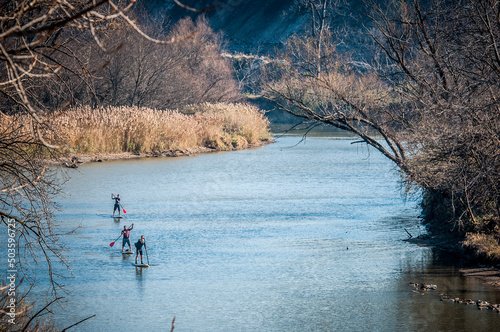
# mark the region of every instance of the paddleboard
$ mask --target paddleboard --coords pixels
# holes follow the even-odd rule
[[[146,268],[150,266],[147,264],[140,264],[132,263],[133,266],[137,267]]]
[[[112,217],[115,219],[120,219],[125,217],[119,216],[117,217]]]
[[[127,251],[122,251],[122,254],[134,254],[134,252],[133,251],[125,250]]]

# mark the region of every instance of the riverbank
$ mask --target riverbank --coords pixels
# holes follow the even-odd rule
[[[412,238],[405,240],[408,242],[420,246],[430,247],[447,252],[455,257],[457,265],[462,266],[459,271],[463,276],[475,278],[479,280],[486,286],[495,288],[496,290],[500,290],[500,270],[498,265],[487,263],[480,259],[478,255],[463,245],[464,236],[458,232],[453,230],[453,228],[444,226],[436,222],[427,224],[428,233]]]
[[[467,268],[461,269],[460,271],[464,276],[476,278],[482,281],[483,284],[500,290],[500,269],[490,266],[479,266],[481,267]]]
[[[244,147],[234,147],[223,150],[205,147],[190,148],[183,150],[172,150],[153,152],[147,152],[143,153],[137,152],[110,153],[90,154],[75,154],[70,156],[64,157],[57,161],[52,163],[54,165],[61,165],[70,168],[77,168],[80,164],[92,162],[103,162],[115,160],[121,160],[147,158],[170,157],[178,157],[187,156],[210,153],[241,150],[261,147],[267,144],[274,143],[275,141],[271,139],[263,139],[259,142],[254,144],[250,144]]]

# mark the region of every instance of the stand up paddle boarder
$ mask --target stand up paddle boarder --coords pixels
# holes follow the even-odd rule
[[[111,197],[114,201],[115,200],[113,212],[113,218],[117,209],[120,217],[121,216],[120,209],[120,196],[118,193],[116,197],[115,197],[113,193],[111,193]]]
[[[147,249],[145,241],[145,237],[143,234],[140,239],[135,243],[136,251],[135,265],[136,263],[137,265],[137,260],[140,253],[141,260],[141,264],[143,264],[143,256],[142,247],[144,247],[147,252]]]
[[[122,245],[122,252],[124,252],[125,243],[126,244],[128,244],[130,252],[131,250],[130,236],[130,232],[133,228],[134,226],[133,222],[130,228],[127,228],[124,224],[124,228],[121,232],[122,236],[123,236]]]

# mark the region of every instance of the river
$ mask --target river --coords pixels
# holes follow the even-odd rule
[[[309,137],[302,143],[299,136],[280,136],[275,143],[256,149],[173,158],[156,158],[85,164],[69,173],[70,178],[59,201],[61,209],[57,214],[60,231],[69,231],[80,225],[75,232],[61,238],[68,247],[66,255],[71,262],[73,277],[63,281],[69,293],[62,308],[54,308],[59,326],[65,327],[91,315],[95,317],[75,327],[69,331],[123,331],[129,329],[148,331],[169,331],[172,319],[176,316],[175,331],[492,331],[499,329],[500,315],[468,306],[439,301],[442,293],[458,297],[500,302],[500,293],[471,279],[461,277],[451,259],[438,251],[406,242],[406,229],[415,236],[425,232],[418,218],[417,201],[403,197],[394,166],[376,151],[343,137]],[[143,269],[132,267],[133,257],[122,255],[120,241],[112,248],[109,244],[117,238],[124,226],[133,224],[132,243],[142,235],[146,235],[150,268]],[[112,206],[111,193],[120,194],[126,213],[121,221],[111,218]],[[422,292],[413,290],[409,282],[437,284],[438,290]]]

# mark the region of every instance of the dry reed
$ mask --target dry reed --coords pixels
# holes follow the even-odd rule
[[[256,107],[244,104],[228,104],[224,103],[212,104],[191,105],[180,111],[160,110],[132,107],[101,107],[97,108],[79,107],[68,110],[65,114],[58,117],[52,121],[52,127],[68,145],[70,154],[94,154],[132,152],[147,153],[158,153],[174,150],[182,151],[204,147],[220,150],[227,150],[244,148],[250,145],[255,145],[270,137],[268,120]]]
[[[500,245],[498,240],[495,236],[491,234],[477,233],[467,233],[464,242],[463,240],[463,245],[467,248],[471,249],[477,257],[483,258],[490,262],[494,262],[496,263],[500,261]]]

